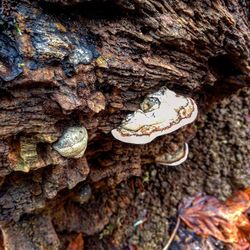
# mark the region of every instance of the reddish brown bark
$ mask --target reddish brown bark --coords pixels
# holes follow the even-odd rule
[[[91,202],[82,207],[71,201],[78,194],[81,187],[88,183],[97,194],[99,189],[113,187],[130,176],[140,175],[141,164],[152,163],[157,155],[173,150],[176,146],[188,141],[195,135],[196,130],[195,125],[190,125],[170,135],[161,137],[146,145],[126,145],[113,139],[109,131],[120,124],[125,115],[137,109],[146,94],[156,92],[160,87],[165,86],[181,94],[193,97],[197,101],[201,117],[213,103],[243,87],[249,85],[249,5],[247,1],[158,1],[154,0],[106,1],[13,1],[3,2],[3,12],[1,17],[0,52],[0,171],[1,178],[0,219],[5,238],[8,242],[9,249],[17,249],[12,239],[17,237],[28,242],[24,249],[42,248],[49,249],[58,249],[60,244],[51,223],[45,223],[53,239],[42,237],[42,232],[28,238],[26,230],[33,221],[29,214],[34,214],[36,223],[43,223],[43,217],[50,222],[56,210],[55,225],[61,230],[80,232],[90,235],[102,229],[115,209],[116,205],[111,206],[96,195]],[[89,143],[84,157],[78,160],[64,158],[54,151],[51,145],[57,140],[67,126],[83,124],[89,132]],[[26,161],[22,159],[23,148],[32,154],[31,160]],[[86,219],[86,224],[80,226],[79,222]],[[104,207],[101,213],[98,204]],[[10,226],[17,229],[9,230]]]

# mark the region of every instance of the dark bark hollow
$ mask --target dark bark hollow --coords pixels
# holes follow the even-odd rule
[[[157,138],[149,144],[141,145],[125,144],[116,140],[111,136],[110,131],[118,126],[126,115],[138,109],[141,102],[147,94],[157,92],[163,85],[183,95],[192,97],[198,104],[200,118],[213,103],[249,84],[249,44],[250,40],[249,19],[249,1],[166,1],[162,0],[76,1],[59,0],[49,1],[12,1],[2,1],[0,45],[0,171],[1,178],[0,218],[6,249],[59,249],[63,244],[57,236],[57,232],[82,232],[86,235],[92,235],[102,229],[115,209],[106,201],[107,197],[98,195],[101,189],[109,189],[131,176],[139,176],[142,164],[153,163],[157,155],[168,152],[194,137],[197,128],[193,123],[171,134]],[[52,143],[56,141],[68,127],[82,125],[87,129],[89,137],[88,146],[83,158],[76,159],[63,158],[52,147]],[[91,202],[85,202],[90,194],[90,186],[92,190]]]

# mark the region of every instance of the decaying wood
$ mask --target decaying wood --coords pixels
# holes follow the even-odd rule
[[[18,237],[27,241],[24,249],[34,249],[34,245],[40,248],[59,249],[60,242],[50,222],[53,216],[44,214],[57,212],[56,231],[76,231],[91,235],[102,229],[113,210],[104,202],[105,210],[101,216],[99,208],[92,211],[95,222],[88,218],[85,225],[80,225],[80,218],[87,219],[91,207],[101,204],[98,200],[85,207],[73,202],[65,208],[65,202],[70,202],[81,186],[88,182],[96,193],[101,188],[113,187],[130,176],[140,174],[141,164],[154,162],[156,156],[172,150],[177,145],[182,145],[193,137],[196,131],[195,125],[189,125],[172,134],[158,138],[148,145],[125,145],[111,137],[110,131],[119,125],[125,115],[139,108],[139,104],[148,93],[152,93],[165,86],[179,93],[192,97],[197,101],[201,116],[213,103],[243,87],[249,85],[249,44],[250,40],[249,19],[249,2],[233,0],[201,1],[166,1],[162,0],[76,1],[59,0],[33,1],[26,0],[20,1],[11,0],[2,2],[0,45],[0,171],[1,178],[0,219],[7,249],[17,249],[13,240]],[[65,159],[52,149],[52,143],[56,141],[67,127],[81,124],[85,126],[89,135],[89,143],[84,157],[80,159]],[[32,219],[23,217],[26,214],[34,214],[37,226],[48,221],[49,232],[54,232],[47,238],[41,231],[27,240],[26,229]],[[75,218],[69,223],[68,216]]]

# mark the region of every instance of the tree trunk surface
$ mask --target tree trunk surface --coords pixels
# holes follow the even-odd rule
[[[250,54],[249,1],[243,0],[190,1],[186,0],[113,0],[100,1],[94,0],[62,0],[20,1],[10,0],[1,2],[0,37],[0,175],[1,180],[0,195],[0,224],[2,231],[2,239],[5,249],[66,249],[66,245],[79,233],[89,238],[103,230],[120,206],[128,207],[130,197],[129,190],[120,186],[122,182],[141,175],[144,164],[154,164],[156,157],[190,141],[202,127],[206,126],[206,114],[213,106],[217,102],[250,84]],[[157,91],[164,86],[184,96],[192,97],[196,101],[199,111],[196,122],[165,136],[158,137],[150,143],[143,145],[125,144],[115,139],[111,134],[111,130],[119,126],[126,115],[138,109],[140,104],[146,95]],[[88,131],[88,144],[84,156],[78,159],[64,158],[53,149],[52,144],[58,140],[68,127],[83,125]],[[178,171],[168,175],[170,193],[179,185],[178,181],[183,179]],[[183,191],[175,200],[170,200],[167,209],[174,205],[177,209],[176,201],[189,192]],[[186,183],[195,182],[195,177],[189,176],[186,169]],[[199,142],[193,144],[193,150],[199,150],[202,139],[199,135]],[[199,173],[204,179],[210,175],[205,170]],[[239,187],[248,179],[250,175],[243,177]],[[120,192],[115,189],[117,185],[124,191]],[[245,166],[240,166],[239,171],[243,171]],[[213,190],[218,187],[214,183]]]

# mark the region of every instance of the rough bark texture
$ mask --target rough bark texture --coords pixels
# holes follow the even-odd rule
[[[115,1],[70,1],[66,0],[16,1],[2,1],[0,44],[0,169],[1,180],[0,201],[0,220],[6,249],[64,249],[66,240],[57,236],[58,232],[77,233],[82,232],[86,235],[92,235],[103,229],[118,206],[110,194],[99,190],[109,190],[130,176],[140,176],[142,164],[153,163],[157,155],[168,152],[194,137],[200,120],[209,107],[215,102],[243,87],[249,85],[250,58],[249,51],[250,35],[249,24],[249,2],[242,0],[206,1],[123,0]],[[137,109],[146,94],[155,92],[164,85],[180,94],[193,97],[197,101],[200,112],[200,117],[195,125],[189,125],[167,136],[163,136],[146,145],[126,145],[113,139],[110,130],[118,126],[125,115]],[[80,124],[85,125],[89,135],[89,143],[84,157],[77,159],[66,159],[59,155],[51,146],[67,127]],[[87,203],[88,189],[89,185],[92,190],[91,198]],[[16,245],[17,238],[23,245]]]

